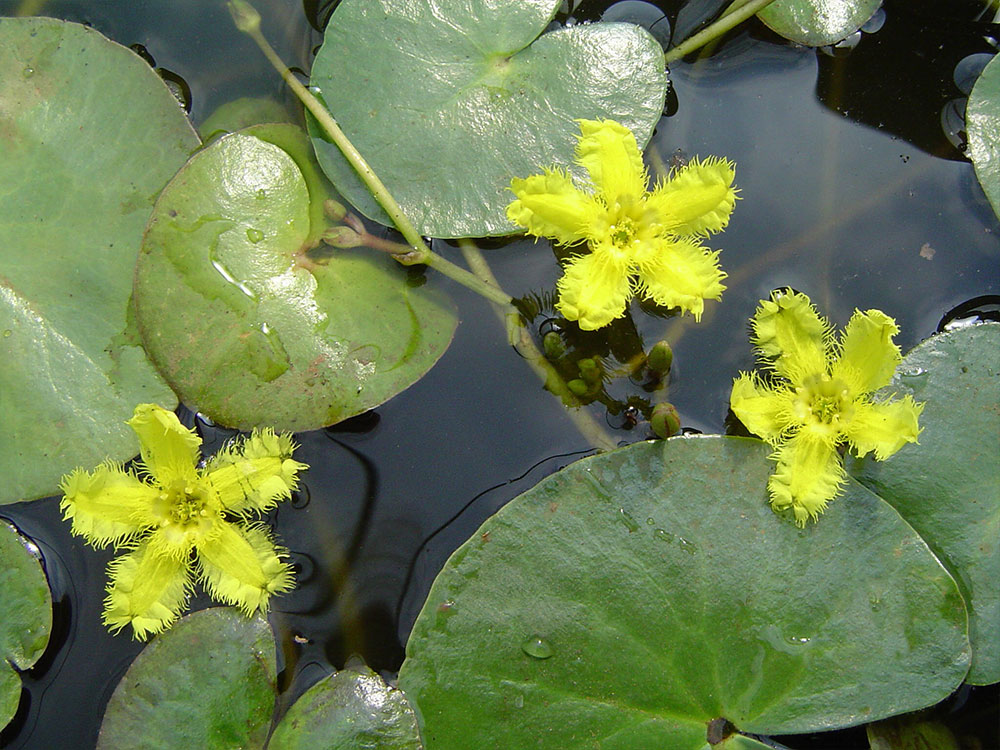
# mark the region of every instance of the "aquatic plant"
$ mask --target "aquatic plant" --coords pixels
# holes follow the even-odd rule
[[[139,404],[128,423],[140,440],[141,460],[135,471],[109,461],[90,472],[78,468],[63,478],[60,487],[64,495],[60,507],[72,530],[98,549],[111,545],[128,552],[111,561],[103,621],[114,632],[130,624],[136,638],[142,640],[171,626],[185,606],[196,576],[215,599],[240,607],[246,614],[267,610],[270,596],[290,590],[295,585],[286,552],[276,545],[265,527],[247,522],[253,515],[265,512],[291,496],[306,465],[291,459],[295,446],[290,437],[265,428],[229,444],[198,469],[200,437],[182,426],[174,413],[153,404]]]
[[[872,452],[878,461],[886,459],[907,443],[918,441],[918,419],[923,407],[908,394],[901,399],[871,397],[877,390],[888,384],[901,360],[900,350],[891,340],[898,330],[894,320],[879,310],[855,311],[838,341],[833,341],[830,323],[819,315],[806,294],[778,291],[761,303],[751,321],[752,337],[762,366],[773,375],[768,381],[755,373],[742,373],[734,380],[730,407],[745,426],[772,445],[777,468],[767,481],[771,505],[775,510],[792,509],[797,524],[803,527],[808,519],[815,520],[845,484],[846,476],[838,447],[847,442],[861,457]]]
[[[694,160],[648,190],[648,177],[633,133],[617,122],[581,120],[576,158],[590,176],[589,190],[578,189],[567,171],[555,166],[541,174],[512,180],[511,189],[517,198],[507,206],[507,217],[536,237],[545,237],[566,245],[586,244],[590,252],[572,255],[558,284],[560,298],[556,308],[562,315],[586,330],[601,328],[623,314],[630,298],[637,293],[665,307],[678,307],[700,319],[706,299],[720,299],[725,275],[718,265],[718,253],[701,246],[697,239],[725,228],[736,201],[735,168],[731,161],[712,157],[702,161]]]

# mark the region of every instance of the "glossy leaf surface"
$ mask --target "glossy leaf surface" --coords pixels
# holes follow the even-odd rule
[[[210,608],[182,617],[171,629],[153,639],[132,663],[111,697],[106,710],[97,747],[102,750],[198,748],[202,750],[263,749],[274,708],[275,655],[274,640],[268,623],[260,617],[246,618],[234,608]]]
[[[48,644],[52,626],[52,601],[46,577],[32,544],[10,524],[0,518],[0,635],[0,728],[6,725],[16,712],[21,697],[21,682],[18,672],[29,669],[41,656]]]
[[[641,145],[647,142],[663,108],[666,80],[661,47],[644,29],[628,24],[588,24],[541,34],[558,8],[559,0],[444,0],[438,2],[343,0],[333,12],[310,79],[339,124],[424,236],[455,237],[513,234],[518,229],[505,218],[511,178],[539,173],[544,166],[571,166],[578,132],[575,119],[616,119],[632,129]],[[385,224],[390,221],[334,145],[323,138],[312,122],[311,133],[321,165],[342,194],[364,214]]]
[[[331,424],[378,405],[418,380],[447,348],[457,322],[450,303],[432,291],[406,285],[406,272],[386,255],[364,248],[338,250],[315,257],[307,252],[318,242],[324,194],[318,185],[319,173],[306,179],[295,157],[306,159],[306,139],[300,134],[296,149],[273,134],[297,132],[292,125],[273,125],[227,135],[193,157],[164,191],[156,205],[137,266],[135,292],[138,325],[150,357],[185,402],[221,424],[244,429],[265,424],[288,430],[308,430]]]
[[[978,178],[996,214],[1000,217],[1000,64],[996,55],[986,66],[971,91],[967,107],[966,118],[969,157],[972,161]]]
[[[476,744],[498,748],[704,748],[708,722],[724,717],[742,731],[771,734],[812,731],[855,724],[932,704],[946,697],[964,678],[970,658],[964,605],[956,585],[924,543],[890,506],[853,481],[818,523],[801,530],[772,512],[767,505],[768,447],[756,440],[716,437],[687,437],[636,445],[574,463],[514,500],[489,520],[451,557],[434,583],[409,640],[399,683],[416,709],[427,750],[455,750]]]
[[[275,729],[268,746],[269,750],[312,750],[317,747],[329,750],[358,750],[362,748],[377,748],[381,750],[421,750],[415,717],[402,692],[387,685],[381,677],[365,666],[357,670],[349,668],[325,678],[311,688],[294,703]]]
[[[884,462],[865,460],[848,465],[855,477],[885,498],[918,531],[956,579],[969,608],[973,661],[967,680],[975,685],[1000,681],[1000,459],[997,442],[1000,425],[1000,324],[987,323],[933,336],[907,354],[887,392],[912,395],[917,400],[927,402],[920,420],[919,445],[908,445]]]
[[[821,46],[836,43],[858,30],[881,5],[881,0],[776,0],[757,14],[763,22],[780,35],[792,41],[809,46]]]

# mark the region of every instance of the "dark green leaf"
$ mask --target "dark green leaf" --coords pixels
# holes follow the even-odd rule
[[[0,614],[0,729],[8,723],[16,711],[20,700],[21,684],[18,672],[30,668],[40,657],[48,644],[52,625],[52,601],[46,577],[38,558],[27,540],[10,524],[0,519]]]
[[[134,661],[111,696],[101,727],[97,750],[173,750],[187,748],[202,750],[263,749],[274,708],[275,644],[268,623],[260,617],[248,618],[232,608],[211,608],[182,617],[171,629],[153,639]]]
[[[421,750],[415,717],[402,692],[389,686],[376,674],[366,667],[356,670],[350,668],[325,678],[311,688],[295,702],[276,728],[269,743],[269,750],[360,750],[364,748],[376,748],[380,750]]]
[[[620,750],[705,748],[707,723],[721,717],[754,734],[803,732],[855,724],[936,703],[962,682],[970,660],[964,604],[955,583],[916,533],[890,506],[852,480],[819,522],[801,530],[769,510],[766,493],[770,448],[756,440],[715,437],[686,437],[636,445],[575,463],[519,497],[486,522],[449,560],[434,583],[409,640],[399,682],[417,712],[427,750],[597,747]]]
[[[1000,681],[1000,461],[997,439],[1000,434],[1000,325],[988,323],[934,336],[907,354],[887,392],[903,395],[909,393],[926,404],[920,419],[919,445],[907,445],[883,463],[869,459],[849,463],[851,473],[892,505],[920,533],[955,578],[969,608],[973,661],[967,680],[975,685]]]

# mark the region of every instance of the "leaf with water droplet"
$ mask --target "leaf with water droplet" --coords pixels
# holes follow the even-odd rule
[[[533,658],[541,660],[547,659],[553,656],[554,650],[551,644],[545,639],[539,636],[531,636],[522,642],[521,647],[522,651],[527,655]]]
[[[809,46],[822,46],[839,42],[860,29],[872,16],[881,5],[881,0],[776,0],[756,15],[769,27],[782,36],[792,41]]]
[[[920,418],[919,444],[906,445],[884,462],[868,459],[847,461],[848,471],[890,503],[919,532],[956,579],[969,608],[973,660],[967,681],[973,684],[988,684],[1000,680],[1000,587],[997,582],[1000,565],[1000,543],[996,534],[1000,526],[1000,463],[997,443],[1000,427],[1000,324],[984,323],[933,336],[907,354],[884,394],[911,395],[927,404]]]
[[[970,94],[966,112],[966,125],[968,136],[968,151],[978,179],[990,202],[996,215],[1000,218],[1000,63],[996,55],[985,67],[976,82]]]
[[[614,737],[614,748],[704,750],[707,724],[723,716],[743,732],[775,734],[816,731],[923,707],[943,699],[963,680],[970,658],[964,603],[953,580],[917,534],[889,505],[852,480],[821,522],[803,531],[770,511],[766,489],[770,448],[757,440],[701,436],[638,444],[574,463],[507,504],[450,557],[434,583],[409,640],[399,683],[419,713],[427,750],[466,750],[474,737],[478,746],[548,750],[591,746],[595,737]],[[754,740],[735,734],[718,747],[761,748]],[[529,658],[538,638],[553,647],[552,659]],[[630,532],[622,523],[622,509],[633,518],[654,518]],[[873,580],[885,591],[876,611],[869,600]],[[445,620],[437,612],[437,602],[455,601],[454,614]],[[476,542],[488,532],[490,544]]]
[[[21,680],[18,672],[27,670],[39,659],[48,644],[52,625],[52,602],[47,580],[39,560],[29,548],[30,543],[10,524],[0,519],[0,627],[0,728],[4,727],[15,714],[21,698]]]
[[[405,271],[386,255],[362,247],[317,255],[311,254],[326,226],[323,207],[331,189],[312,162],[306,136],[293,125],[272,124],[250,128],[220,138],[190,160],[158,198],[136,267],[135,294],[136,318],[149,356],[182,399],[220,424],[244,429],[264,425],[290,430],[307,430],[338,422],[378,405],[418,380],[447,348],[458,320],[449,301],[430,286],[409,287]]]
[[[154,402],[172,408],[177,400],[148,361],[131,332],[128,313],[135,260],[154,197],[200,143],[181,109],[154,70],[131,51],[78,24],[43,18],[0,18],[0,211],[0,399],[4,437],[0,442],[0,504],[54,494],[61,476],[78,465],[93,466],[104,460],[127,460],[139,450],[135,436],[125,423],[138,402]]]
[[[616,119],[633,130],[640,144],[647,142],[662,112],[667,84],[660,44],[645,30],[630,24],[583,24],[542,34],[560,4],[558,0],[439,0],[431,4],[406,0],[342,0],[332,15],[310,76],[339,125],[384,182],[421,234],[437,237],[504,235],[519,231],[505,216],[511,178],[536,174],[543,167],[555,164],[584,175],[574,163],[577,129],[572,124],[575,119]],[[363,214],[388,225],[389,219],[337,148],[311,122],[310,131],[322,167],[345,197]]]
[[[202,750],[226,750],[236,747],[258,750],[263,747],[270,726],[275,696],[275,646],[269,623],[259,616],[248,618],[234,608],[218,607],[198,611],[181,618],[171,629],[151,640],[125,673],[108,702],[97,743],[98,750],[131,750],[136,747],[163,748],[198,748]]]
[[[349,750],[355,748],[369,747],[381,750],[421,750],[416,719],[412,709],[401,691],[386,684],[382,678],[367,667],[346,669],[329,676],[314,685],[299,698],[276,727],[268,745],[269,750],[312,750],[324,748]]]

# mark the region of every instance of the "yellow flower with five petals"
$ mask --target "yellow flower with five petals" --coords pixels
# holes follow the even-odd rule
[[[730,400],[732,411],[748,429],[775,447],[772,457],[778,464],[767,485],[774,510],[792,509],[797,525],[804,526],[808,518],[814,521],[847,480],[838,447],[847,442],[860,457],[872,452],[877,460],[885,460],[908,442],[916,442],[919,433],[918,418],[924,406],[910,397],[875,400],[871,394],[888,384],[902,357],[892,338],[899,330],[894,320],[879,310],[855,311],[839,339],[834,341],[829,322],[820,316],[806,295],[795,292],[774,292],[769,300],[762,301],[751,321],[753,343],[764,366],[771,371],[772,377],[767,383],[756,374],[741,373],[734,381]]]
[[[254,513],[265,512],[289,497],[298,484],[298,473],[308,467],[290,458],[295,447],[290,437],[267,429],[256,431],[248,438],[230,443],[198,469],[200,437],[182,426],[174,413],[153,404],[140,404],[127,422],[139,437],[141,456],[138,473],[108,462],[91,472],[78,469],[63,477],[61,511],[72,524],[72,531],[100,549],[112,544],[127,553],[111,561],[103,621],[114,633],[129,624],[140,641],[169,627],[184,608],[193,585],[194,572],[214,599],[240,607],[247,614],[267,609],[270,596],[290,590],[295,583],[285,550],[276,546],[266,528],[248,522]]]
[[[648,190],[648,177],[633,132],[615,121],[578,120],[581,131],[576,149],[577,162],[590,174],[589,190],[580,190],[566,171],[553,166],[542,174],[512,180],[511,189],[517,198],[507,207],[507,217],[531,234],[568,245],[586,242],[590,253],[572,255],[558,284],[559,301],[555,308],[567,319],[577,321],[582,329],[594,331],[624,314],[629,299],[637,293],[665,307],[679,307],[700,319],[706,299],[720,299],[726,274],[719,268],[718,254],[701,245],[700,238],[725,228],[736,200],[734,163],[720,158],[694,160]]]

